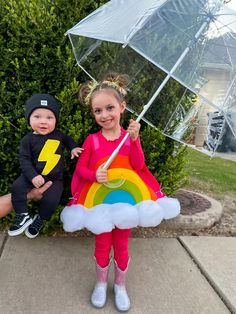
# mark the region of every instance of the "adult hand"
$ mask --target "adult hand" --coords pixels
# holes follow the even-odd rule
[[[38,188],[33,188],[27,195],[27,199],[30,200],[34,199],[35,200],[40,200],[42,197],[44,192],[52,185],[52,181],[49,181],[47,182],[42,186]]]

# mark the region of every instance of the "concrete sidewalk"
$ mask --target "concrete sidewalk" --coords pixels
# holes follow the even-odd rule
[[[181,237],[177,238],[130,239],[130,252],[131,260],[127,280],[127,287],[132,303],[132,307],[129,313],[152,314],[213,314],[236,313],[236,238],[204,237]],[[112,287],[113,269],[110,270],[108,304],[101,310],[93,309],[90,304],[89,299],[94,282],[93,239],[69,237],[65,238],[41,237],[31,240],[23,236],[10,238],[2,233],[0,240],[0,313],[7,314],[40,314],[44,313],[57,314],[119,313],[114,309]]]

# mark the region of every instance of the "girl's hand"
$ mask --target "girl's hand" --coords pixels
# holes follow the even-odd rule
[[[134,141],[138,138],[139,134],[140,127],[141,127],[140,123],[132,119],[131,118],[127,131],[129,134],[132,140]]]
[[[37,176],[32,179],[32,184],[37,188],[38,188],[44,184],[45,182],[44,178],[40,175]]]
[[[103,165],[100,165],[96,172],[96,179],[98,183],[106,183],[108,181],[107,170],[108,169],[103,169],[103,167],[102,169]]]
[[[71,159],[73,159],[75,157],[79,157],[79,155],[83,150],[83,148],[77,147],[75,148],[71,151]]]

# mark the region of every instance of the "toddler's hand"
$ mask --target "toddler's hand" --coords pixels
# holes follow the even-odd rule
[[[71,159],[73,159],[75,157],[79,157],[79,155],[83,150],[83,148],[77,147],[75,148],[71,151]]]
[[[132,140],[134,141],[138,138],[139,134],[140,127],[141,127],[140,123],[132,119],[131,118],[127,131],[129,134]]]
[[[96,179],[98,183],[106,183],[108,181],[107,170],[108,169],[104,169],[102,168],[103,166],[102,164],[97,170],[96,175]]]
[[[45,182],[44,178],[40,175],[37,176],[32,179],[32,184],[37,188],[38,188],[44,184]]]

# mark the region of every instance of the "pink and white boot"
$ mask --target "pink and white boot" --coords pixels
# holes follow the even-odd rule
[[[108,266],[107,266],[103,268],[101,267],[96,263],[96,273],[97,281],[95,285],[94,289],[91,296],[91,302],[94,307],[98,308],[102,308],[106,304],[107,292],[108,272],[109,272],[110,262],[109,262]]]
[[[125,312],[129,310],[130,308],[130,300],[126,290],[125,283],[126,274],[128,269],[128,264],[127,267],[123,272],[120,268],[119,270],[119,268],[115,260],[114,262],[114,268],[115,276],[114,285],[115,301],[115,305],[118,311],[123,312]]]

